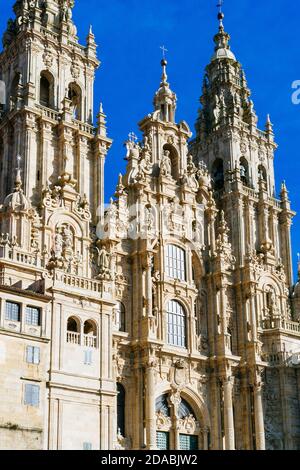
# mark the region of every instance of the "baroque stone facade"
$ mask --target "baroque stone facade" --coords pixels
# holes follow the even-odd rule
[[[18,0],[14,6],[15,19],[9,20],[0,57],[1,100],[0,117],[0,293],[0,449],[8,449],[276,449],[300,449],[300,266],[298,284],[293,285],[290,231],[293,215],[285,183],[278,199],[275,190],[274,165],[275,144],[272,124],[268,116],[265,131],[260,131],[244,73],[229,46],[229,36],[223,28],[223,14],[219,14],[219,31],[215,37],[215,52],[205,72],[201,102],[194,140],[187,122],[176,123],[176,96],[168,83],[166,59],[162,60],[162,80],[154,99],[154,110],[138,124],[143,137],[140,143],[133,133],[127,142],[127,173],[120,176],[114,199],[104,211],[104,162],[112,141],[108,136],[102,104],[93,127],[93,91],[95,71],[99,65],[94,35],[90,29],[85,46],[79,45],[72,17],[73,0]]]

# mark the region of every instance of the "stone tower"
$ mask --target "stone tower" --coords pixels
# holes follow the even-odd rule
[[[285,183],[277,199],[274,172],[275,140],[269,116],[264,131],[257,129],[257,118],[242,68],[229,48],[229,36],[224,29],[222,12],[219,16],[219,31],[215,38],[215,52],[205,74],[200,110],[194,139],[187,123],[176,121],[177,98],[168,81],[166,59],[161,61],[162,75],[151,113],[140,122],[141,142],[132,132],[127,143],[127,172],[120,176],[114,197],[104,211],[104,162],[112,142],[108,137],[102,104],[94,127],[93,91],[95,70],[99,67],[94,36],[90,28],[85,47],[79,44],[72,18],[73,0],[30,1],[20,0],[14,4],[15,18],[7,23],[0,60],[0,445],[2,449],[184,449],[300,449],[300,289],[300,268],[298,283],[293,287],[290,233],[293,214]]]
[[[0,77],[6,88],[6,105],[1,109],[0,130],[0,159],[1,163],[0,206],[1,336],[1,385],[0,438],[1,446],[8,448],[104,448],[113,447],[113,434],[100,433],[99,429],[114,428],[115,383],[112,378],[111,355],[111,338],[112,285],[110,271],[110,255],[97,241],[96,226],[103,211],[105,156],[112,142],[106,135],[105,116],[101,105],[96,128],[93,125],[93,92],[95,72],[101,62],[97,60],[95,38],[90,28],[85,46],[79,45],[72,17],[73,1],[52,0],[31,2],[18,0],[14,6],[15,19],[9,21],[3,37],[3,51],[0,56]]]

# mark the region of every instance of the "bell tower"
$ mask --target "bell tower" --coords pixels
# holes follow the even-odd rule
[[[75,191],[88,199],[95,217],[98,206],[103,203],[103,171],[105,156],[111,142],[103,131],[105,117],[102,110],[99,114],[98,129],[93,128],[93,93],[95,73],[100,64],[97,58],[95,39],[91,27],[84,46],[79,45],[76,27],[72,19],[74,0],[59,0],[37,1],[17,0],[14,6],[15,18],[8,21],[7,28],[3,36],[3,51],[0,57],[0,77],[5,84],[6,94],[6,102],[0,122],[0,154],[2,167],[0,197],[2,201],[13,188],[14,174],[18,155],[22,156],[21,167],[24,193],[33,205],[38,205],[41,193],[48,185],[71,182]]]
[[[213,189],[219,205],[225,212],[227,222],[231,224],[234,253],[241,267],[248,250],[255,250],[264,255],[268,264],[283,263],[289,287],[292,287],[292,273],[290,227],[293,214],[290,209],[285,192],[281,192],[280,198],[276,199],[274,168],[274,153],[277,147],[274,139],[273,126],[268,115],[266,121],[265,129],[260,131],[257,125],[258,120],[242,66],[236,58],[229,45],[230,36],[225,31],[223,23],[224,15],[221,11],[218,16],[219,30],[214,38],[215,50],[210,63],[207,67],[203,83],[202,95],[200,100],[201,106],[196,124],[196,136],[190,146],[196,162],[202,161],[207,167],[213,179]],[[257,205],[252,199],[257,196]]]

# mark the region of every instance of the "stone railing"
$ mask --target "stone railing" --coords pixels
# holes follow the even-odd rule
[[[97,293],[101,293],[101,282],[99,281],[86,278],[70,274],[68,274],[61,272],[56,272],[55,275],[55,281],[56,281],[63,284],[68,287],[80,289]]]
[[[52,109],[37,104],[36,106],[40,111],[43,117],[45,117],[54,121],[56,121],[58,122],[60,118],[60,113]]]
[[[2,245],[0,248],[0,259],[4,259],[21,264],[27,265],[35,267],[43,267],[43,261],[38,254],[32,254],[23,251],[16,247],[11,247],[8,245]]]
[[[285,319],[277,318],[270,320],[272,319],[263,320],[262,325],[263,329],[266,330],[271,330],[275,329],[295,335],[300,337],[300,323],[291,321]]]
[[[88,335],[84,335],[84,346],[90,348],[96,348],[97,346],[97,337],[95,336]]]
[[[76,345],[80,345],[80,333],[67,331],[67,342]]]
[[[278,365],[283,364],[287,361],[288,357],[289,356],[287,352],[279,351],[281,352],[273,353],[269,353],[263,354],[263,357],[262,357],[265,362],[267,362],[272,365]]]
[[[257,129],[257,132],[258,136],[264,139],[267,139],[267,135],[265,131],[260,131],[262,130]]]
[[[286,320],[282,320],[281,327],[281,329],[290,333],[292,333],[298,336],[300,336],[300,323]]]
[[[97,347],[97,338],[96,336],[88,335],[83,335],[83,342],[81,339],[81,334],[77,332],[75,332],[67,331],[67,343],[69,343],[73,345],[75,345],[96,349]]]
[[[87,124],[81,121],[74,119],[72,121],[75,126],[82,132],[92,135],[96,134],[95,133],[95,130],[93,126],[89,124]]]

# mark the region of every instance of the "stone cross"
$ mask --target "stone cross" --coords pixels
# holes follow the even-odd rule
[[[129,141],[133,143],[137,143],[136,142],[138,139],[134,132],[130,132],[128,138],[129,136]]]

